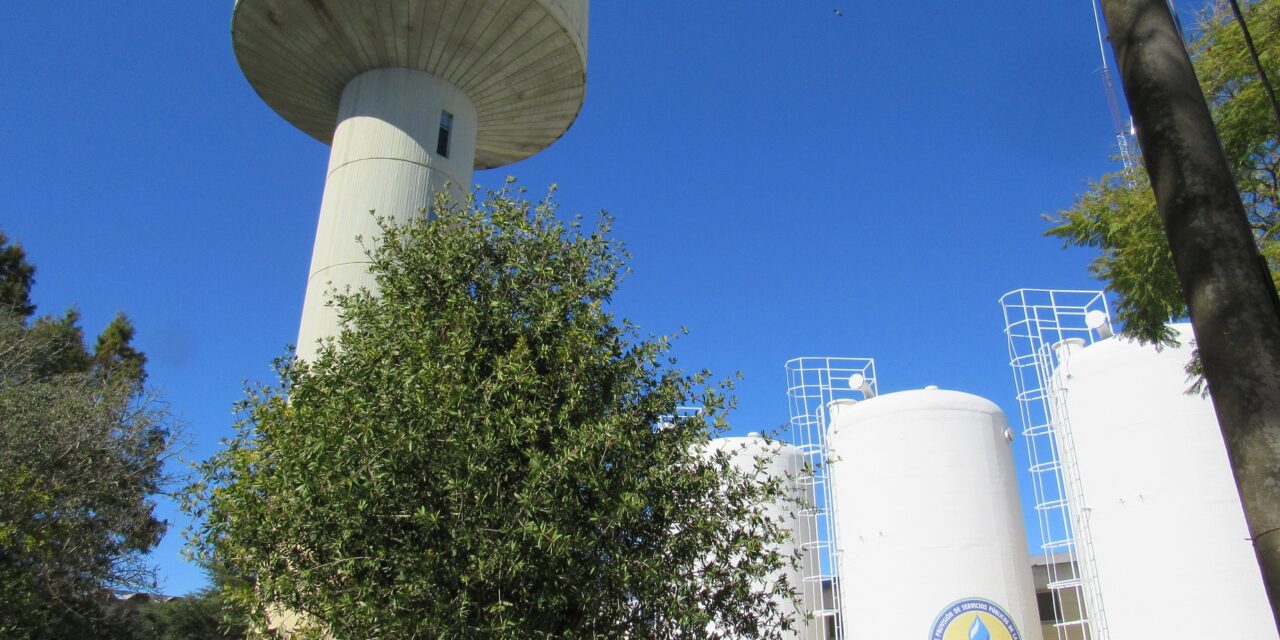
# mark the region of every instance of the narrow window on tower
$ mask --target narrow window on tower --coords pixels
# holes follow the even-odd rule
[[[447,111],[442,111],[441,114],[437,145],[437,155],[448,159],[450,148],[450,138],[453,121],[453,114]]]

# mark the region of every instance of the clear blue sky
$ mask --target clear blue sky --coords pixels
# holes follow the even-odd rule
[[[684,368],[744,374],[734,432],[774,428],[788,419],[782,363],[800,354],[876,357],[882,393],[934,384],[990,397],[1017,420],[997,297],[1014,288],[1097,288],[1085,270],[1090,252],[1061,250],[1039,215],[1068,206],[1089,177],[1116,169],[1089,2],[883,2],[815,0],[596,1],[592,6],[587,101],[578,121],[562,140],[529,161],[476,174],[476,182],[492,187],[513,174],[536,195],[555,181],[565,214],[610,210],[635,260],[616,300],[616,310],[655,334],[690,328],[675,350]],[[94,335],[121,309],[135,321],[151,378],[189,427],[191,459],[207,457],[229,433],[242,381],[269,378],[269,364],[295,337],[329,149],[287,124],[260,101],[242,77],[229,45],[230,1],[164,2],[12,2],[0,34],[0,228],[22,242],[38,269],[34,298],[43,313],[78,306],[87,332]],[[155,556],[166,578],[165,593],[184,593],[203,585],[203,576],[179,557],[184,518],[165,504],[173,529]]]

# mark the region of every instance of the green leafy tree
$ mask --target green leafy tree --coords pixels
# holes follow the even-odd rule
[[[1172,318],[1186,316],[1186,308],[1146,170],[1141,167],[1108,175],[1093,183],[1072,207],[1049,217],[1054,226],[1047,232],[1071,245],[1097,247],[1102,251],[1090,268],[1116,297],[1116,319],[1123,323],[1125,333],[1144,341],[1170,345],[1175,337],[1165,324]],[[1276,285],[1280,287],[1280,127],[1246,47],[1242,33],[1225,2],[1217,2],[1203,18],[1190,52],[1203,90],[1208,101],[1257,241]],[[1280,0],[1258,0],[1243,7],[1268,78],[1280,78]]]
[[[171,444],[170,415],[142,386],[145,358],[130,345],[134,329],[126,317],[118,315],[99,338],[96,350],[88,350],[74,310],[59,317],[28,318],[35,312],[28,298],[35,271],[17,246],[0,246],[4,267],[0,271],[0,287],[10,304],[0,312],[0,497],[0,614],[0,636],[8,638],[129,638],[127,615],[110,605],[108,589],[154,589],[154,573],[144,556],[158,541],[166,526],[154,516],[151,499],[165,483],[163,465]]]
[[[244,624],[227,620],[228,605],[219,589],[209,588],[188,596],[167,601],[151,603],[137,614],[134,624],[139,640],[234,640],[245,637]]]
[[[631,323],[617,323],[606,307],[624,270],[625,252],[610,237],[607,217],[592,229],[556,220],[550,199],[531,205],[510,187],[465,210],[438,199],[435,222],[383,228],[381,241],[369,252],[380,295],[357,290],[333,296],[345,328],[309,363],[287,359],[278,362],[279,384],[249,390],[236,437],[203,467],[205,481],[195,489],[194,511],[205,519],[198,541],[203,551],[255,580],[237,596],[251,608],[258,630],[282,620],[339,638],[776,638],[792,624],[784,610],[793,587],[775,576],[793,560],[776,551],[787,532],[762,505],[788,498],[781,479],[760,479],[732,468],[726,454],[699,455],[711,432],[724,428],[724,387],[706,386],[707,373],[687,376],[669,368],[667,339],[640,339]],[[691,400],[704,408],[703,417],[670,417]]]
[[[247,630],[247,616],[243,609],[227,599],[224,594],[225,590],[245,587],[243,580],[227,571],[225,567],[213,566],[208,569],[211,586],[185,597],[152,603],[143,608],[134,619],[134,626],[138,640],[239,640],[245,637]]]

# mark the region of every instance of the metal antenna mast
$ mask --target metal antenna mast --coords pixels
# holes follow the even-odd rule
[[[1122,162],[1126,172],[1133,169],[1135,164],[1131,138],[1134,132],[1131,119],[1129,126],[1125,126],[1105,48],[1105,35],[1097,0],[1091,0],[1102,68],[1100,70],[1112,118],[1116,141]]]

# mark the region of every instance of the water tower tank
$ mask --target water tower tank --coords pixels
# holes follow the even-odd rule
[[[299,328],[297,354],[302,360],[314,360],[320,339],[338,336],[344,323],[330,302],[332,291],[378,290],[366,251],[382,233],[376,214],[397,226],[430,217],[436,192],[451,192],[454,205],[463,205],[472,190],[472,170],[500,167],[534,155],[561,137],[578,116],[585,97],[589,0],[235,0],[231,33],[236,58],[251,86],[274,111],[307,134],[332,146]]]
[[[1051,382],[1063,400],[1066,416],[1056,416],[1068,447],[1063,456],[1078,469],[1079,489],[1070,496],[1074,517],[1087,519],[1088,539],[1079,541],[1094,569],[1083,574],[1095,581],[1110,638],[1278,638],[1263,587],[1211,400],[1185,391],[1189,385],[1184,369],[1190,357],[1191,346],[1159,350],[1115,337],[1084,347],[1081,340],[1057,345],[1061,363]],[[1192,338],[1188,324],[1176,326],[1184,346]]]
[[[831,403],[828,441],[841,578],[842,618],[846,638],[914,638],[940,640],[980,638],[1042,640],[1005,416],[993,402],[968,394],[931,388],[883,395],[861,402],[842,400]]]
[[[708,455],[723,451],[729,454],[731,464],[739,470],[754,475],[757,467],[757,460],[766,460],[761,472],[765,478],[788,478],[787,482],[799,492],[799,484],[794,482],[803,469],[805,458],[796,447],[774,440],[768,440],[753,432],[745,437],[725,437],[712,440],[708,447]],[[777,549],[784,558],[789,558],[802,548],[802,542],[811,539],[811,534],[801,530],[800,519],[795,516],[796,506],[789,504],[769,505],[766,515],[790,528],[792,533],[791,539]],[[790,634],[783,636],[784,640],[807,640],[813,637],[814,627],[805,619],[807,611],[812,610],[812,603],[803,602],[799,610],[787,609],[795,618],[794,630]],[[785,574],[792,589],[802,593],[803,562],[812,561],[811,554],[801,555],[801,568],[787,570]]]

